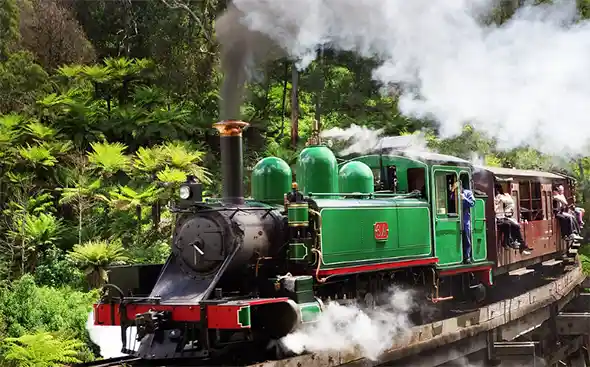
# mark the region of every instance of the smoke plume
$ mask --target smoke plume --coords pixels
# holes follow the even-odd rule
[[[263,33],[251,30],[241,23],[244,14],[230,3],[227,10],[216,20],[216,36],[220,44],[220,50],[221,68],[224,75],[221,89],[220,120],[240,119],[240,110],[246,81],[250,80],[256,69],[268,61],[275,60],[287,54],[269,37]]]
[[[304,69],[315,57],[318,45],[325,45],[337,50],[352,51],[363,57],[375,57],[382,61],[372,76],[386,88],[394,85],[400,92],[399,106],[403,114],[410,117],[433,119],[439,124],[442,137],[456,136],[465,123],[496,138],[500,147],[506,149],[528,144],[548,154],[581,153],[587,148],[590,126],[586,121],[590,108],[590,22],[577,20],[575,0],[556,0],[553,5],[523,6],[511,19],[501,26],[485,24],[482,20],[492,10],[493,0],[412,0],[234,0],[234,5],[226,16],[226,25],[218,25],[227,81],[224,86],[224,110],[233,115],[239,102],[238,92],[231,86],[243,84],[247,76],[244,72],[247,61],[269,60],[269,55],[262,51],[278,45]]]
[[[371,310],[361,308],[356,305],[342,305],[335,302],[328,303],[316,322],[307,325],[282,339],[283,345],[293,352],[299,354],[303,352],[353,352],[356,348],[362,357],[375,360],[395,342],[401,341],[407,334],[411,326],[409,314],[414,306],[411,291],[392,289],[388,295],[386,305]]]

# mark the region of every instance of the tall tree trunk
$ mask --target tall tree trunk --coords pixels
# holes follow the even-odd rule
[[[299,107],[298,90],[299,72],[294,64],[292,66],[292,82],[291,105],[291,143],[293,148],[296,148],[299,139],[298,134]]]
[[[321,105],[323,93],[325,86],[325,74],[324,51],[324,47],[322,46],[319,51],[318,65],[317,70],[317,74],[316,80],[317,82],[315,99],[316,97],[315,105],[316,103],[315,110],[315,119],[321,127]]]
[[[83,220],[83,205],[81,201],[79,204],[79,213],[78,222],[79,220],[78,227],[78,244],[80,244],[81,246],[82,240],[81,242],[82,236],[82,232],[83,224],[82,226]]]

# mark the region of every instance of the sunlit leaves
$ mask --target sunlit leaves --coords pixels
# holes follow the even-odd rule
[[[126,263],[129,259],[125,254],[123,247],[119,241],[97,240],[99,241],[90,241],[83,244],[79,244],[74,246],[72,251],[68,253],[68,258],[77,266],[84,271],[92,287],[97,288],[103,285],[108,279],[106,268],[111,265],[118,265]]]
[[[120,171],[124,171],[128,168],[130,161],[129,157],[124,154],[126,146],[118,142],[116,143],[93,143],[91,146],[93,151],[88,155],[89,161],[94,167],[98,168],[107,175],[112,175]]]
[[[141,147],[137,150],[136,155],[133,161],[133,167],[141,172],[148,173],[154,173],[163,168],[166,162],[166,158],[162,151],[162,149],[158,147],[148,148]]]
[[[30,164],[34,166],[39,166],[52,167],[57,163],[57,159],[53,156],[50,150],[44,145],[31,146],[27,144],[26,147],[22,147],[18,149],[20,156],[24,159]]]
[[[178,183],[185,182],[187,176],[186,172],[175,168],[166,167],[165,169],[157,173],[157,179],[162,182],[169,183]]]
[[[83,244],[74,246],[72,251],[68,254],[68,258],[78,266],[84,268],[91,267],[95,268],[106,267],[110,265],[121,264],[127,261],[128,259],[125,255],[124,249],[119,241],[99,240],[101,241],[89,241]]]
[[[28,134],[30,134],[35,140],[39,141],[43,141],[51,139],[57,134],[57,130],[41,123],[37,121],[34,121],[27,124],[25,128]]]
[[[163,189],[152,185],[139,189],[134,189],[128,186],[123,186],[119,185],[117,188],[109,192],[110,200],[110,204],[118,210],[129,210],[144,205],[148,205],[154,203],[158,198]]]
[[[51,333],[42,331],[34,334],[26,334],[16,338],[5,338],[3,345],[6,351],[3,356],[4,361],[23,367],[57,367],[65,365],[64,364],[81,363],[77,356],[85,344],[79,340],[67,338],[61,338]]]

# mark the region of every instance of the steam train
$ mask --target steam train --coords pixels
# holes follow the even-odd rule
[[[562,256],[569,246],[561,238],[558,225],[552,214],[551,185],[563,184],[569,197],[574,194],[575,180],[559,174],[490,167],[474,167],[470,162],[447,155],[392,150],[385,137],[373,154],[353,157],[339,164],[331,150],[322,143],[317,125],[298,159],[295,182],[289,165],[278,157],[266,157],[258,162],[252,172],[252,196],[244,199],[243,176],[242,131],[249,124],[239,121],[223,121],[214,125],[220,134],[223,181],[223,197],[217,200],[203,200],[201,184],[190,178],[180,187],[179,198],[173,210],[176,214],[171,254],[164,264],[112,268],[101,299],[94,307],[94,325],[120,325],[124,353],[147,359],[210,359],[228,352],[238,345],[266,345],[317,319],[328,302],[358,302],[366,307],[374,307],[384,300],[379,296],[393,284],[403,284],[416,288],[431,305],[460,299],[483,302],[496,277]],[[497,236],[493,199],[498,182],[513,194],[527,244],[534,249],[528,256],[506,246]],[[465,264],[462,252],[462,207],[457,199],[462,186],[475,189],[475,206],[472,210],[473,261]],[[128,332],[134,326],[136,335]]]

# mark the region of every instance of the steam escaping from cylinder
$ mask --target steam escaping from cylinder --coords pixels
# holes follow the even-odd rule
[[[356,349],[364,358],[375,360],[394,343],[401,343],[408,334],[411,325],[409,315],[414,305],[413,300],[413,292],[392,288],[388,294],[383,296],[388,300],[384,306],[373,309],[362,308],[357,305],[342,305],[335,302],[328,303],[316,322],[307,324],[298,330],[286,336],[281,340],[284,346],[293,352],[299,354],[305,352],[352,352]]]
[[[93,310],[89,314],[87,321],[86,328],[89,334],[90,340],[100,348],[100,354],[104,359],[125,356],[126,354],[121,353],[122,345],[121,334],[121,330],[120,326],[100,326],[94,325],[94,319]],[[127,340],[135,341],[136,333],[136,327],[131,327],[127,329]]]
[[[363,57],[376,57],[382,63],[373,71],[373,78],[381,84],[385,93],[395,93],[399,98],[399,108],[405,116],[435,120],[443,138],[458,135],[466,123],[496,139],[503,150],[529,144],[547,154],[583,153],[588,147],[590,126],[587,122],[590,108],[590,21],[578,21],[575,0],[559,0],[549,4],[523,6],[506,24],[498,26],[488,21],[496,0],[443,0],[434,2],[427,0],[236,0],[226,15],[235,32],[225,32],[220,42],[226,48],[236,43],[245,46],[234,48],[246,57],[231,57],[225,51],[224,62],[234,60],[233,69],[243,71],[247,60],[257,63],[257,51],[275,42],[304,69],[314,58],[319,44],[337,50],[352,51]],[[237,98],[225,97],[225,110],[235,114]],[[244,81],[245,74],[240,78],[228,77],[224,95],[231,94],[229,80]],[[265,42],[253,42],[257,36]]]

